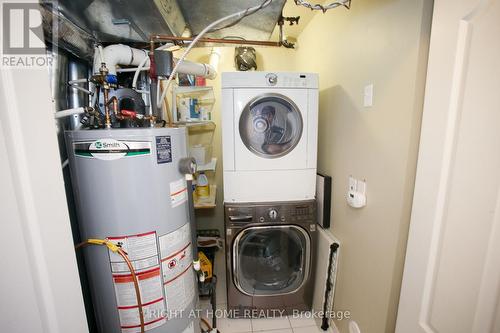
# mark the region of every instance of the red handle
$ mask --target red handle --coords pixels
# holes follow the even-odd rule
[[[122,115],[125,116],[133,118],[135,118],[137,114],[135,111],[122,109],[121,112]]]

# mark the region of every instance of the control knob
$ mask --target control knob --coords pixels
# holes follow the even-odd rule
[[[273,86],[277,84],[278,78],[276,74],[272,73],[268,74],[267,73],[266,77],[268,85]]]

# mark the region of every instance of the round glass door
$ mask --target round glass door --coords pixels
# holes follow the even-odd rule
[[[301,227],[290,225],[278,225],[276,226],[266,226],[252,227],[245,229],[238,234],[233,243],[233,274],[236,287],[242,292],[251,296],[261,296],[280,295],[292,293],[299,289],[307,279],[309,273],[310,257],[310,241],[307,232]]]
[[[283,156],[292,151],[300,140],[303,128],[303,123],[301,114],[295,103],[285,96],[278,94],[264,94],[250,101],[243,110],[239,122],[239,131],[241,139],[247,148],[255,154],[261,157],[268,158],[275,158]]]

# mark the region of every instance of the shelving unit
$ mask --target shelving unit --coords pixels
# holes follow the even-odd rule
[[[206,149],[205,153],[210,156],[212,149],[212,142],[216,126],[212,119],[212,111],[215,101],[215,97],[213,87],[209,86],[180,86],[176,84],[172,89],[172,107],[173,119],[176,124],[186,126],[188,131],[188,138],[190,154],[196,154],[191,150],[195,147],[201,147]],[[216,207],[216,198],[217,186],[214,184],[210,184],[210,193],[209,197],[200,199],[194,192],[193,196],[195,209],[208,209]],[[207,164],[198,164],[197,168],[197,172],[215,172],[217,164],[217,158],[213,157]],[[203,114],[197,113],[198,117],[192,117],[191,108],[185,108],[192,105],[196,105],[199,111],[203,107]],[[190,99],[196,99],[196,103],[192,103]],[[199,118],[205,115],[208,119]]]
[[[215,208],[216,206],[216,198],[217,186],[215,185],[210,185],[210,195],[209,197],[200,199],[197,195],[194,195],[194,208],[197,209],[206,209]]]
[[[210,162],[206,164],[200,165],[197,166],[197,171],[215,171],[217,162],[217,158],[213,156]]]
[[[215,100],[215,95],[212,86],[182,86],[174,85],[172,89],[172,107],[173,119],[175,123],[181,121],[186,122],[190,122],[211,121],[211,114]],[[191,117],[189,109],[184,112],[190,115],[182,118],[179,106],[183,98],[191,98],[197,100],[197,105],[201,107],[205,108],[208,115],[208,119],[202,119],[194,117]]]
[[[194,121],[192,122],[176,122],[180,125],[186,126],[188,133],[188,142],[190,150],[193,146],[200,145],[211,148],[214,134],[216,127],[215,123],[208,121],[205,122],[201,121]],[[201,199],[195,194],[193,195],[195,209],[208,209],[216,207],[216,198],[217,186],[214,184],[210,184],[210,196],[206,198]],[[197,164],[197,173],[202,172],[215,172],[217,164],[217,158],[213,156],[207,164]]]

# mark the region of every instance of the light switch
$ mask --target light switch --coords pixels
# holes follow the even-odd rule
[[[373,105],[373,94],[374,88],[373,84],[369,84],[364,87],[364,107],[372,107]]]

